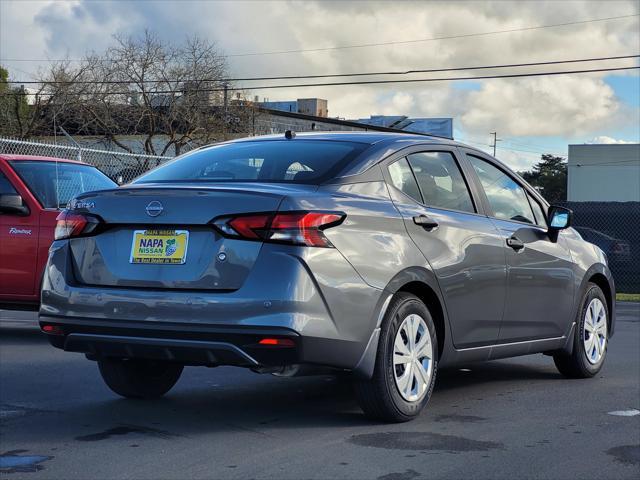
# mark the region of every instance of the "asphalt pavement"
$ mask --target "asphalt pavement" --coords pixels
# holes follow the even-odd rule
[[[319,377],[280,378],[232,368],[186,368],[181,380],[165,398],[152,401],[123,400],[109,391],[99,376],[97,366],[80,355],[52,349],[35,327],[35,314],[0,311],[0,479],[196,479],[205,478],[306,479],[351,478],[360,479],[401,480],[444,478],[518,478],[607,479],[640,478],[640,381],[640,303],[619,303],[617,329],[609,348],[605,366],[596,378],[588,380],[566,380],[556,371],[551,358],[540,355],[470,365],[459,369],[440,371],[431,403],[417,420],[403,424],[382,424],[367,420],[356,406],[347,378],[325,376]]]

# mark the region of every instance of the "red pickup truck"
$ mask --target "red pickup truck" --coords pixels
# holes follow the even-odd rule
[[[95,167],[76,161],[55,158],[0,154],[0,308],[37,308],[40,300],[40,287],[44,265],[47,259],[49,246],[53,240],[57,214],[75,196],[86,191],[113,188],[118,185]]]

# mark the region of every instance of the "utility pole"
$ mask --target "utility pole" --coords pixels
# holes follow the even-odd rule
[[[225,82],[223,88],[224,86],[223,107],[223,139],[226,140],[227,117],[228,105],[228,84],[229,83]]]
[[[223,99],[224,107],[224,111],[225,117],[226,117],[228,106],[228,83],[225,82],[224,85],[224,101]]]
[[[497,132],[492,132],[489,134],[493,135],[493,155],[495,158],[496,154],[496,148],[497,142],[503,140],[497,138]]]

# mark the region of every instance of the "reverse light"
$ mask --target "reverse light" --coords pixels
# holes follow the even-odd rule
[[[228,237],[279,243],[318,247],[334,247],[322,231],[340,224],[346,216],[339,212],[306,212],[273,212],[222,217],[214,221],[215,227],[224,235]]]
[[[54,233],[54,239],[57,240],[75,237],[90,233],[95,230],[100,221],[97,218],[80,214],[72,213],[67,210],[63,210],[56,218],[56,225]]]

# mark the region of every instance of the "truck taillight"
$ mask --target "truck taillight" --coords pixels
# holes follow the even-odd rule
[[[274,212],[228,216],[216,219],[213,223],[218,230],[226,237],[298,245],[320,247],[334,247],[326,237],[323,231],[329,228],[340,224],[346,216],[339,212],[307,212]]]
[[[75,237],[87,234],[93,232],[100,222],[96,217],[74,213],[64,210],[56,217],[56,225],[54,233],[54,239],[57,240]]]

